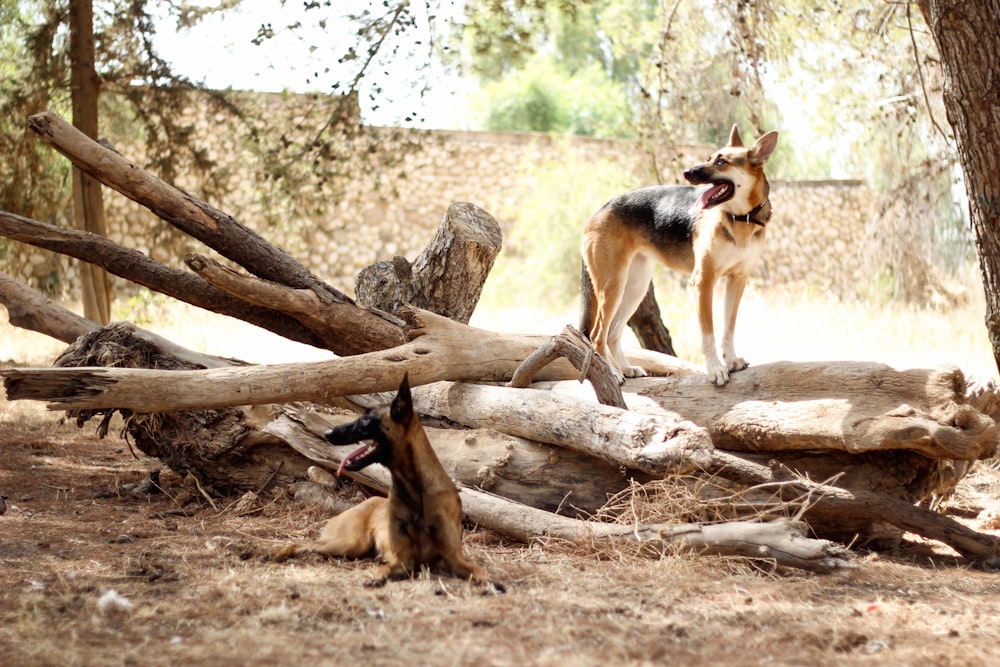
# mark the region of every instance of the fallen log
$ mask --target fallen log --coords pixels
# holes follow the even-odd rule
[[[9,322],[16,327],[42,333],[68,344],[83,334],[100,329],[100,325],[76,314],[53,301],[41,293],[19,282],[5,273],[0,272],[0,301],[7,309]]]
[[[0,371],[9,400],[46,400],[50,410],[124,408],[143,413],[302,401],[327,401],[336,397],[393,390],[406,371],[413,386],[444,380],[508,382],[520,363],[548,338],[542,336],[503,334],[466,326],[426,311],[407,309],[404,314],[411,320],[411,341],[399,347],[327,361],[220,369],[181,371],[162,371],[149,369],[91,368],[7,369]],[[630,356],[645,368],[664,373],[673,371],[688,372],[686,364],[666,355],[637,350]],[[573,379],[579,374],[566,360],[558,360],[541,371],[541,379]],[[252,284],[261,285],[253,278],[241,277]]]
[[[35,290],[0,271],[0,302],[7,308],[9,321],[12,325],[47,335],[68,344],[74,344],[80,337],[101,331],[102,327],[96,323],[74,313]],[[165,353],[189,363],[189,368],[216,368],[237,365],[231,360],[205,354],[185,348],[159,335],[126,322],[118,322],[110,326],[127,330],[130,334],[155,346]]]
[[[858,489],[846,489],[805,479],[789,469],[779,465],[771,467],[756,464],[733,454],[717,451],[712,465],[705,470],[706,474],[720,475],[746,485],[755,486],[766,485],[773,486],[783,498],[799,500],[807,497],[810,510],[821,509],[831,516],[848,520],[862,518],[874,524],[885,522],[904,530],[948,545],[964,556],[975,559],[992,559],[1000,555],[1000,537],[977,532],[944,515],[888,494]]]
[[[764,522],[743,521],[714,524],[658,524],[642,525],[606,523],[580,520],[561,516],[490,494],[465,487],[460,489],[464,515],[470,522],[523,542],[554,539],[571,541],[635,543],[659,553],[671,549],[686,549],[701,554],[739,556],[773,561],[779,565],[823,573],[853,568],[847,549],[826,540],[807,538],[805,524],[783,520]],[[352,451],[350,447],[334,447],[323,442],[320,436],[307,430],[298,430],[287,423],[277,430],[299,451],[303,451],[329,469],[337,469],[342,458]],[[347,473],[356,481],[384,493],[390,484],[388,472],[378,468],[368,468],[358,473]]]
[[[350,313],[350,318],[344,320],[336,335],[322,341],[324,346],[339,354],[353,354],[391,347],[404,341],[404,333],[400,322],[388,314],[355,305],[354,300],[321,280],[289,255],[231,217],[197,198],[172,186],[128,160],[115,151],[94,141],[55,114],[46,112],[29,117],[28,125],[44,142],[66,156],[77,167],[104,184],[147,208],[169,224],[199,240],[260,278],[291,290],[310,290],[324,306],[340,305]]]
[[[622,466],[659,477],[672,473],[682,473],[700,469],[710,463],[714,447],[706,431],[690,422],[660,415],[642,414],[537,390],[441,382],[413,389],[414,406],[421,414],[450,420],[469,427],[494,429],[531,440],[577,450]]]
[[[749,452],[804,450],[831,450],[858,453],[891,449],[911,450],[932,458],[970,460],[992,457],[998,442],[997,416],[979,411],[963,373],[956,368],[899,370],[874,362],[833,361],[829,362],[780,362],[751,367],[733,375],[729,385],[721,389],[696,376],[633,379],[625,384],[625,400],[631,410],[689,420],[709,429],[714,445],[720,449]],[[589,388],[563,381],[557,385],[540,383],[537,387],[577,396],[592,396]],[[980,406],[990,406],[984,397],[979,397]]]
[[[466,429],[440,428],[425,424],[425,428],[436,453],[447,473],[460,484],[480,489],[522,504],[551,512],[592,515],[606,505],[610,496],[628,488],[630,477],[622,468],[581,453],[522,439],[489,429]],[[331,447],[322,436],[327,429],[354,419],[356,415],[337,415],[302,404],[290,404],[282,407],[261,430],[279,437],[301,454],[318,463],[331,465]]]
[[[91,139],[54,113],[48,111],[30,116],[28,126],[42,141],[68,158],[78,168],[104,184],[149,209],[165,221],[204,243],[259,277],[293,287],[314,290],[324,303],[352,301],[349,297],[321,281],[297,261],[231,217],[194,196],[180,190],[131,162],[116,151]]]

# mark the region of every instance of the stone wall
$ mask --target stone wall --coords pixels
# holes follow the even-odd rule
[[[532,174],[549,165],[575,161],[582,165],[605,164],[618,165],[636,187],[654,182],[634,142],[520,133],[406,131],[409,143],[419,139],[421,149],[410,152],[391,168],[345,182],[337,199],[326,202],[313,215],[275,220],[262,210],[259,176],[240,166],[241,157],[230,146],[214,145],[238,164],[224,168],[230,193],[212,203],[291,254],[338,288],[352,295],[354,277],[364,266],[399,255],[413,259],[430,240],[448,205],[456,201],[474,202],[495,216],[508,235],[521,203],[535,185]],[[767,284],[807,282],[821,289],[848,294],[863,279],[856,250],[872,213],[872,194],[868,187],[857,181],[811,182],[772,182],[773,221],[769,227],[768,248],[754,278]],[[118,243],[142,250],[160,262],[180,267],[187,252],[207,252],[203,246],[180,234],[142,208],[114,192],[105,191],[109,236]],[[52,274],[52,257],[28,248],[16,267],[2,268],[37,283],[38,276]],[[585,177],[574,187],[597,208],[611,193],[597,193]],[[137,162],[142,147],[131,147],[125,137],[110,137],[123,155]],[[695,163],[711,153],[710,147],[700,147],[677,159],[678,165]],[[74,271],[68,263],[59,259],[59,270],[72,285]],[[183,179],[177,185],[197,194],[197,184]],[[203,135],[205,142],[222,141],[207,130]],[[378,128],[367,131],[399,134],[399,130]]]

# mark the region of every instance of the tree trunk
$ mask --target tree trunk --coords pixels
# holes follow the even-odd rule
[[[434,238],[411,265],[405,258],[397,257],[390,262],[380,262],[363,270],[356,279],[356,292],[359,303],[394,314],[406,303],[428,310],[462,323],[468,323],[478,302],[485,281],[502,244],[501,230],[495,219],[485,211],[469,203],[455,203],[449,207]]]
[[[1000,369],[1000,135],[997,131],[997,106],[1000,99],[1000,29],[1000,3],[995,0],[921,0],[920,5],[940,53],[944,78],[944,102],[949,122],[954,130],[968,196],[971,224],[975,234],[987,304],[986,324],[997,364]]]
[[[650,283],[649,289],[636,311],[628,321],[628,326],[632,329],[643,348],[670,355],[676,356],[669,331],[663,323],[659,307],[655,297],[654,285]]]
[[[73,124],[80,132],[94,140],[98,139],[98,103],[100,88],[100,80],[95,69],[95,41],[93,29],[93,13],[92,0],[76,0],[70,4],[70,51]],[[101,184],[79,169],[73,168],[73,199],[74,221],[77,228],[102,236],[106,236],[106,230]],[[81,286],[85,317],[100,324],[108,324],[111,319],[112,288],[110,278],[101,268],[80,261]]]

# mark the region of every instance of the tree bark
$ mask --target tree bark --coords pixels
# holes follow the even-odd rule
[[[103,183],[149,209],[165,221],[204,243],[259,277],[295,288],[314,290],[322,303],[354,302],[350,298],[317,278],[307,269],[283,251],[268,243],[255,232],[247,228],[231,217],[197,198],[170,185],[132,163],[116,152],[90,139],[53,113],[45,112],[29,117],[28,125],[43,141],[70,159],[74,165]],[[364,319],[356,325],[364,326]]]
[[[358,347],[344,347],[345,340],[350,341],[351,337],[337,331],[326,340],[308,329],[300,322],[282,313],[252,305],[212,286],[196,275],[160,264],[137,250],[122,247],[103,237],[82,231],[60,228],[0,210],[0,235],[49,250],[77,258],[87,263],[103,267],[112,273],[135,283],[213,312],[234,317],[271,331],[288,339],[322,348],[336,348],[350,352],[356,351]],[[391,346],[380,341],[364,341],[362,347]],[[393,339],[402,343],[403,337],[400,330]],[[355,331],[353,326],[344,326],[347,332]],[[55,336],[68,343],[72,341]]]
[[[656,300],[654,287],[651,282],[648,291],[636,311],[628,321],[628,325],[632,330],[643,348],[677,357],[672,344],[672,340],[669,332],[662,320],[660,309]]]
[[[162,412],[297,401],[326,401],[336,397],[396,390],[402,375],[408,371],[412,386],[443,380],[508,382],[520,363],[547,339],[542,336],[500,334],[464,325],[426,311],[406,310],[412,321],[411,342],[394,348],[329,361],[196,371],[167,371],[118,368],[85,369],[7,369],[0,371],[10,400],[25,399],[50,401],[51,410],[125,408],[140,412]],[[670,356],[635,350],[633,360],[652,372],[688,371],[686,366]],[[558,360],[543,370],[540,379],[575,379],[579,373],[565,360]]]
[[[100,91],[100,80],[95,69],[95,45],[92,0],[76,0],[70,4],[70,78],[73,125],[86,136],[94,140],[99,136],[99,120],[98,102]],[[74,221],[77,228],[102,236],[106,236],[104,209],[100,183],[79,169],[73,168],[73,201]],[[80,261],[81,287],[85,317],[101,324],[109,324],[111,317],[112,286],[109,276],[99,267]]]
[[[733,375],[727,388],[720,390],[699,375],[631,380],[625,385],[628,408],[688,420],[707,428],[716,447],[727,450],[752,452],[825,449],[856,453],[900,448],[934,458],[972,460],[992,456],[997,445],[998,429],[996,421],[1000,414],[985,414],[969,401],[966,379],[959,369],[917,369],[899,370],[873,362],[780,362],[752,367]],[[589,395],[589,389],[565,381],[555,388],[558,392]],[[539,388],[553,388],[543,383]]]
[[[356,280],[356,292],[359,303],[395,314],[404,303],[428,310],[462,323],[468,323],[478,302],[485,281],[503,242],[499,225],[491,215],[473,204],[455,203],[449,207],[435,236],[411,265],[403,257],[395,257],[392,262],[380,262],[363,270]]]
[[[986,324],[998,368],[1000,368],[1000,135],[998,131],[997,101],[1000,97],[1000,62],[996,56],[1000,51],[1000,4],[995,0],[922,0],[919,4],[940,52],[944,82],[944,102],[949,122],[954,130],[968,196],[971,224],[975,234],[987,303]]]

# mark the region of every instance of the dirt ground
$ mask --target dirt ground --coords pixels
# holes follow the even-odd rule
[[[466,551],[508,587],[500,596],[461,581],[424,575],[377,589],[363,587],[372,563],[309,558],[282,564],[268,562],[260,555],[287,540],[315,535],[325,517],[286,498],[268,496],[248,505],[235,498],[213,498],[211,503],[171,472],[160,471],[161,493],[134,492],[131,487],[162,467],[157,460],[133,458],[127,443],[115,436],[98,440],[90,427],[24,418],[0,398],[0,494],[6,496],[6,512],[0,516],[0,665],[449,665],[866,665],[1000,665],[1000,573],[913,541],[892,554],[859,553],[854,573],[821,576],[743,561],[602,551],[576,544],[520,545],[476,529],[465,532]],[[990,466],[963,482],[965,515],[1000,495],[1000,475]]]

